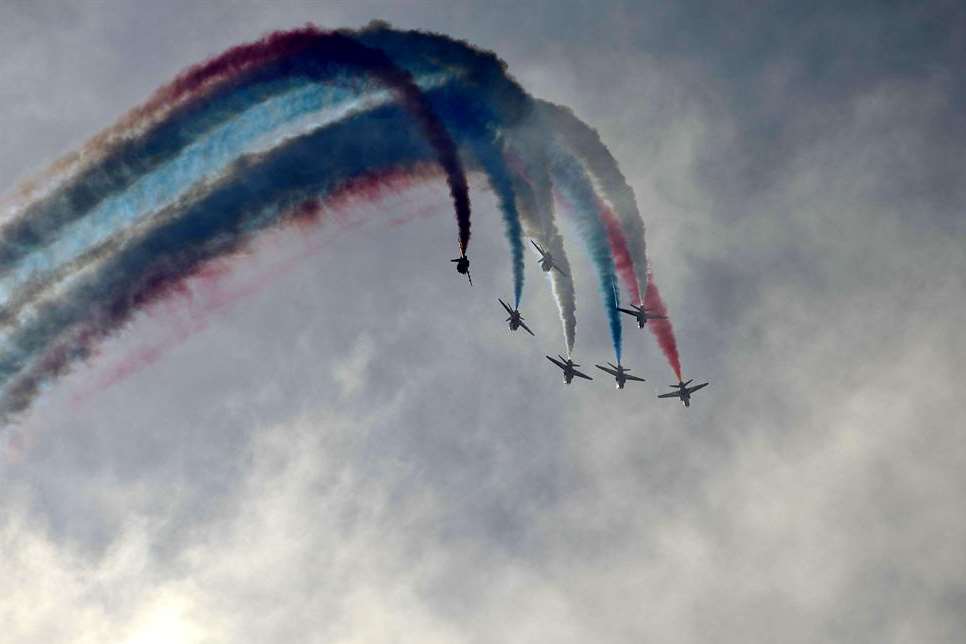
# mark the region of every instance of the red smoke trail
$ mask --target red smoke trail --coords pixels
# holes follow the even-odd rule
[[[681,374],[681,369],[676,341],[670,319],[665,320],[649,320],[646,325],[655,336],[660,347],[667,359],[679,382],[683,381]],[[644,305],[647,310],[656,314],[668,317],[667,308],[662,300],[654,279],[652,271],[648,269],[648,282],[644,300]]]
[[[193,274],[164,292],[147,310],[148,315],[163,318],[167,329],[173,331],[169,336],[134,350],[93,380],[93,384],[72,395],[72,403],[81,404],[97,392],[105,390],[158,361],[165,354],[208,326],[209,318],[244,298],[260,292],[337,239],[308,236],[324,223],[334,225],[337,236],[364,225],[367,212],[359,206],[380,202],[390,195],[401,193],[417,185],[443,177],[437,164],[419,164],[406,169],[366,175],[346,182],[339,191],[326,200],[309,199],[296,206],[282,217],[282,222],[299,231],[303,242],[299,250],[264,269],[248,280],[233,287],[229,284],[233,275],[231,260],[250,252],[251,248],[206,264]],[[396,215],[385,222],[389,226],[398,226],[440,211],[437,204]],[[270,245],[271,239],[261,239],[260,243]]]
[[[639,287],[627,243],[618,219],[611,209],[604,203],[600,201],[600,212],[606,228],[617,271],[632,294],[632,301],[635,306],[641,306]],[[679,381],[682,381],[680,364],[676,341],[670,319],[664,320],[649,320],[646,325],[655,336],[660,347]],[[647,269],[648,280],[643,305],[649,312],[669,318],[667,310],[654,280],[652,271]]]
[[[598,208],[600,216],[604,223],[615,264],[616,271],[631,294],[632,303],[636,306],[640,306],[640,287],[634,270],[634,266],[625,237],[621,228],[620,222],[615,214],[607,204],[598,198]]]

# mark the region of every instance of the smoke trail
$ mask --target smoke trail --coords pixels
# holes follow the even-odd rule
[[[187,159],[178,159],[174,166],[139,182],[137,190],[126,192],[111,200],[112,209],[99,209],[95,217],[88,217],[83,228],[73,227],[71,237],[56,242],[49,248],[34,253],[17,274],[25,276],[20,284],[9,277],[0,290],[14,283],[16,287],[0,310],[0,324],[14,323],[25,306],[52,286],[103,256],[139,227],[152,223],[141,221],[132,227],[120,225],[151,204],[149,197],[170,194],[190,184],[191,180],[178,177],[202,170],[194,156]],[[428,92],[426,97],[462,145],[469,148],[469,162],[481,166],[499,199],[512,251],[515,293],[518,298],[522,290],[523,260],[522,231],[509,171],[502,160],[502,150],[495,147],[500,144],[482,132],[494,124],[496,116],[481,108],[466,109],[466,103],[473,103],[475,97],[458,81]],[[217,168],[219,159],[245,148],[244,143],[249,138],[266,135],[306,112],[314,112],[327,100],[328,92],[295,90],[282,98],[297,104],[281,111],[277,105],[260,106],[232,122],[238,131],[229,136],[220,134],[219,139],[229,138],[236,143],[220,145],[215,152],[210,145],[192,144],[193,154],[203,155],[205,163]],[[371,112],[380,104],[369,96],[360,101]],[[410,128],[402,113],[396,117],[400,128]],[[196,185],[187,198],[193,198],[207,187]],[[37,270],[31,273],[26,269],[53,266],[45,272]],[[339,108],[334,114],[344,116],[346,110]],[[363,114],[360,109],[348,114]],[[76,247],[87,248],[78,254]],[[115,210],[124,216],[112,216]],[[172,206],[175,211],[178,207],[177,200]]]
[[[263,269],[239,282],[232,283],[232,269],[224,256],[205,264],[194,274],[184,280],[183,302],[179,307],[176,300],[167,299],[146,307],[147,314],[161,316],[168,333],[158,341],[139,347],[105,370],[72,395],[72,403],[81,403],[94,393],[110,387],[156,362],[169,350],[208,326],[208,317],[229,307],[241,299],[264,290],[281,276],[292,271],[306,259],[317,254],[337,240],[342,234],[360,227],[365,223],[361,205],[442,177],[431,164],[425,163],[400,171],[372,174],[348,181],[323,204],[317,199],[310,199],[279,217],[280,224],[297,228],[302,242],[296,251],[275,259]],[[411,204],[402,215],[394,216],[384,222],[387,226],[396,226],[438,212],[437,205]],[[306,235],[322,225],[335,227],[336,236]]]
[[[599,202],[590,180],[577,160],[567,154],[561,149],[557,148],[551,152],[551,171],[555,184],[573,205],[577,225],[598,274],[600,292],[605,304],[616,360],[620,363],[622,356],[622,331],[617,298],[617,283],[614,264],[606,228],[600,217]]]
[[[644,307],[650,312],[668,319],[650,319],[647,325],[655,336],[662,351],[679,381],[681,381],[681,371],[675,337],[668,313],[653,278],[653,272],[649,269],[647,275],[647,285],[643,302]],[[614,214],[605,204],[599,203],[601,218],[607,230],[608,238],[615,261],[618,273],[631,293],[637,293],[637,279],[631,263],[624,233]],[[635,305],[641,305],[639,300]]]
[[[616,211],[625,237],[639,288],[632,291],[632,302],[639,306],[642,296],[640,285],[647,285],[647,267],[645,233],[644,224],[639,212],[634,194],[614,158],[595,130],[575,116],[569,108],[538,99],[537,103],[540,114],[568,148],[583,161]]]
[[[137,119],[155,115],[165,104],[184,99],[166,120],[156,123],[144,136],[116,144],[101,154],[102,160],[68,181],[64,186],[28,207],[22,214],[0,228],[0,274],[6,272],[11,264],[55,238],[64,226],[77,219],[106,198],[129,187],[137,177],[178,153],[195,138],[272,96],[286,92],[300,82],[351,81],[345,72],[359,72],[388,88],[421,126],[446,174],[459,227],[458,242],[464,252],[470,238],[470,205],[465,175],[455,144],[409,72],[395,65],[385,53],[360,43],[352,32],[323,32],[311,25],[300,30],[273,34],[258,42],[234,48],[188,72],[126,119],[122,128],[130,128]],[[117,135],[113,128],[87,145],[97,148]],[[191,92],[201,88],[209,91],[192,96]]]
[[[422,138],[405,128],[387,113],[355,118],[316,134],[301,137],[267,154],[239,160],[233,172],[208,194],[134,239],[130,239],[63,295],[39,306],[36,314],[8,337],[0,362],[0,379],[6,380],[23,371],[4,391],[0,402],[0,418],[6,419],[28,407],[43,384],[61,375],[73,362],[88,357],[98,342],[129,319],[135,310],[168,294],[209,259],[239,251],[258,230],[277,223],[281,214],[314,195],[327,196],[351,179],[383,168],[388,171],[399,166],[399,159],[426,160],[432,157]],[[333,155],[317,155],[319,148],[329,150]],[[374,158],[373,151],[382,151],[380,158]]]
[[[571,267],[563,246],[563,240],[555,224],[550,174],[547,169],[549,164],[543,144],[536,137],[538,128],[530,126],[515,129],[512,134],[511,144],[506,156],[508,165],[513,169],[516,179],[517,193],[521,200],[522,221],[529,236],[535,239],[552,254],[554,260],[567,275],[572,275]],[[572,279],[553,270],[548,274],[563,328],[567,355],[571,356],[574,350],[576,325],[575,293]]]
[[[651,271],[649,269],[647,287],[644,299],[644,306],[651,312],[668,318],[664,320],[657,319],[648,321],[647,326],[655,336],[660,347],[679,382],[683,380],[681,374],[681,369],[675,336],[665,305],[661,297]]]
[[[439,34],[413,30],[401,31],[393,30],[385,23],[375,21],[359,33],[359,40],[369,46],[385,51],[395,63],[417,77],[440,74],[446,77],[459,77],[462,89],[471,99],[462,102],[461,109],[449,109],[444,120],[448,128],[461,128],[465,143],[467,134],[472,131],[469,146],[485,169],[498,199],[511,249],[515,305],[519,308],[524,282],[524,245],[521,214],[518,210],[515,183],[505,161],[505,140],[508,131],[516,127],[533,112],[533,100],[508,73],[506,65],[492,53],[479,50],[468,43]],[[434,100],[434,109],[441,109]]]
[[[269,145],[277,145],[282,138],[293,136],[309,127],[318,127],[389,101],[391,96],[382,91],[338,103],[329,87],[311,85],[257,105],[218,130],[189,145],[177,158],[141,178],[129,189],[106,199],[100,205],[66,228],[57,240],[25,257],[0,285],[3,316],[8,323],[15,317],[21,305],[38,291],[61,279],[61,275],[85,263],[98,246],[108,241],[108,237],[119,237],[124,228],[139,226],[146,213],[155,212],[183,198],[186,191],[199,189],[199,178],[223,173],[229,163],[254,147],[251,141],[264,141]]]
[[[11,301],[30,302],[31,310],[17,318],[0,351],[0,421],[26,409],[44,385],[68,369],[74,361],[88,358],[98,343],[146,305],[173,292],[210,260],[240,251],[260,230],[302,217],[311,217],[311,211],[294,207],[320,199],[325,203],[361,177],[387,172],[411,172],[419,164],[435,160],[452,176],[440,159],[439,143],[426,134],[426,122],[413,117],[413,106],[394,88],[393,93],[405,111],[391,104],[349,109],[315,130],[274,141],[274,149],[240,156],[230,166],[205,165],[159,209],[148,202],[134,207],[136,191],[129,188],[143,176],[159,176],[157,159],[176,159],[191,171],[186,149],[200,140],[222,136],[209,123],[223,125],[223,134],[248,140],[257,128],[240,125],[276,97],[287,104],[325,79],[349,84],[335,89],[336,98],[359,100],[373,95],[367,87],[352,88],[353,78],[337,65],[321,65],[318,56],[288,55],[282,59],[210,73],[195,89],[176,94],[175,105],[159,107],[146,116],[142,135],[110,147],[103,163],[111,171],[102,174],[96,164],[74,176],[63,188],[74,191],[64,203],[51,205],[51,213],[87,218],[94,204],[116,195],[134,221],[93,222],[111,234],[81,246],[80,255],[52,255],[52,284],[28,293],[36,284],[28,281],[9,293]],[[620,361],[620,325],[616,313],[614,264],[606,249],[613,236],[592,184],[577,161],[549,144],[546,124],[533,116],[531,99],[510,79],[497,58],[437,36],[424,36],[407,61],[414,66],[399,72],[416,86],[413,77],[442,72],[442,81],[458,72],[460,81],[419,95],[420,105],[449,136],[450,129],[468,154],[467,162],[483,169],[499,199],[513,258],[515,297],[522,291],[522,233],[524,229],[552,251],[556,263],[571,273],[554,220],[549,166],[579,208],[578,222],[600,275],[617,356]],[[26,259],[33,249],[50,249],[68,232],[56,216],[34,220],[4,250]],[[570,354],[573,350],[576,321],[572,280],[550,272]],[[169,134],[178,134],[180,142],[170,148],[159,133],[183,117]],[[83,212],[71,212],[78,203],[90,206]],[[90,182],[82,186],[77,179],[86,173]],[[412,62],[421,57],[431,61],[420,66]],[[392,32],[399,44],[409,37]],[[493,76],[492,88],[480,82]],[[214,100],[224,90],[224,102]]]
[[[598,198],[597,205],[601,220],[605,227],[609,243],[614,260],[617,273],[623,281],[625,286],[632,295],[632,300],[635,304],[639,304],[639,284],[630,251],[620,223],[613,211],[608,205]]]
[[[473,160],[482,167],[498,200],[511,253],[515,308],[519,307],[524,285],[524,243],[520,212],[517,207],[517,197],[513,179],[505,161],[504,143],[498,138],[498,128],[504,127],[502,114],[495,113],[490,104],[481,98],[478,90],[461,79],[447,84],[426,94],[434,111],[459,141],[460,145],[470,152]]]
[[[506,63],[491,52],[482,51],[465,42],[439,34],[416,31],[394,31],[383,23],[373,23],[360,34],[360,40],[369,45],[384,50],[395,62],[415,75],[443,72],[459,77],[475,96],[471,109],[480,109],[484,105],[493,113],[499,115],[499,128],[495,128],[490,135],[503,140],[504,161],[510,168],[519,211],[515,217],[507,214],[506,221],[519,220],[527,233],[551,252],[556,262],[569,274],[569,262],[554,221],[552,195],[544,146],[549,133],[537,116],[533,99],[508,72]],[[575,298],[572,280],[552,271],[550,276],[552,289],[560,314],[568,355],[573,353],[576,325]],[[514,282],[523,286],[523,241],[508,224],[508,230],[515,261],[519,254],[519,273],[515,267]]]
[[[433,155],[424,138],[408,124],[404,114],[393,106],[385,106],[286,141],[272,151],[239,159],[222,179],[192,194],[101,251],[87,272],[76,277],[48,301],[41,302],[7,339],[4,353],[0,355],[0,382],[8,382],[0,400],[0,418],[7,419],[27,408],[42,386],[64,372],[72,362],[89,356],[98,342],[128,320],[135,310],[169,293],[208,259],[238,251],[259,230],[279,222],[281,212],[316,195],[326,198],[347,181],[383,168],[389,170],[431,160]],[[317,155],[319,148],[327,151],[327,155]]]
[[[517,198],[512,179],[507,170],[500,150],[478,140],[473,140],[470,144],[477,159],[489,178],[491,186],[497,196],[500,209],[503,214],[506,236],[510,244],[515,308],[519,308],[522,296],[524,283],[524,254],[523,231],[517,206]]]

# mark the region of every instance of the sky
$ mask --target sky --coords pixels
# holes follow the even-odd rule
[[[564,2],[261,3],[205,2],[4,3],[0,8],[0,187],[4,194],[111,123],[186,66],[270,31],[314,22],[324,27],[359,27],[374,19],[452,35],[497,53],[531,94],[569,106],[602,134],[636,194],[647,229],[648,253],[676,329],[685,375],[712,382],[687,408],[656,398],[674,379],[650,334],[625,324],[624,362],[648,380],[617,392],[605,376],[566,387],[544,356],[564,349],[549,286],[530,255],[522,309],[538,337],[508,334],[497,299],[511,296],[510,264],[495,199],[478,176],[470,184],[474,204],[473,289],[451,270],[453,218],[442,180],[355,206],[367,223],[354,231],[274,232],[233,262],[208,295],[173,298],[144,312],[47,392],[28,414],[0,435],[0,642],[91,642],[955,642],[966,629],[966,462],[963,322],[966,285],[966,101],[966,12],[955,2],[882,3],[682,2]],[[586,366],[612,358],[590,261],[569,241],[579,306],[575,359]],[[115,377],[134,357],[140,368]]]

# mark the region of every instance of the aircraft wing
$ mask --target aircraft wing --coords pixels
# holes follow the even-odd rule
[[[617,376],[618,372],[615,370],[599,365],[594,365],[598,368],[612,375]]]
[[[545,256],[547,254],[546,253],[535,241],[531,239],[531,243],[538,251],[541,255],[541,256]]]
[[[471,276],[469,272],[468,270],[466,274],[470,285],[472,286],[473,284]]]
[[[524,322],[520,321],[520,326],[530,334],[530,335],[535,337],[535,335]]]
[[[512,315],[513,311],[514,310],[510,309],[508,305],[500,299],[498,297],[498,300],[505,309],[507,313]]]
[[[692,393],[707,386],[709,383],[707,382],[687,389],[689,393]]]
[[[566,368],[565,364],[564,364],[557,360],[549,356],[546,356],[548,360],[549,360],[554,364],[558,366],[559,368],[564,369]]]
[[[680,398],[680,395],[676,392],[672,392],[670,393],[662,394],[657,397],[659,398]]]
[[[561,269],[555,264],[554,265],[553,263],[552,268],[557,270],[560,273],[566,277],[569,277],[569,275]]]
[[[574,375],[585,379],[592,380],[593,380],[593,378],[585,374],[574,369],[573,372]]]
[[[638,313],[635,311],[623,308],[618,306],[618,310],[627,314],[637,317]]]
[[[631,380],[636,381],[645,382],[645,379],[627,374],[626,375],[626,372],[624,376],[626,380]]]

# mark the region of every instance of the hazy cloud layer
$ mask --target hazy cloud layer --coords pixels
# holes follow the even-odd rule
[[[404,9],[362,2],[349,9],[314,4],[97,4],[82,10],[10,5],[0,10],[0,186],[9,187],[99,130],[185,65],[266,30],[304,23],[357,26],[373,18],[447,32],[498,52],[534,94],[572,106],[611,145],[636,193],[648,227],[648,252],[678,332],[686,375],[713,381],[689,409],[653,397],[672,377],[650,335],[625,326],[625,361],[649,382],[617,393],[604,378],[565,387],[542,355],[563,349],[548,285],[531,261],[523,309],[538,338],[507,335],[496,299],[511,294],[510,264],[495,200],[474,181],[474,288],[457,279],[443,250],[452,247],[447,192],[442,182],[368,206],[373,225],[332,239],[259,290],[199,321],[183,301],[141,317],[95,359],[59,384],[18,428],[3,430],[0,469],[0,642],[381,642],[856,642],[954,642],[966,631],[966,466],[963,315],[966,292],[963,16],[956,3],[915,3],[906,8],[800,9],[798,3],[735,3],[712,11],[685,3],[588,5],[547,1],[529,6],[420,3]],[[576,359],[585,365],[608,356],[609,341],[590,262],[573,246],[579,321]],[[232,280],[243,286],[305,247],[297,234],[279,234],[237,264]],[[117,385],[77,398],[125,355],[168,340],[163,357]],[[436,213],[399,228],[381,223],[436,203]]]

